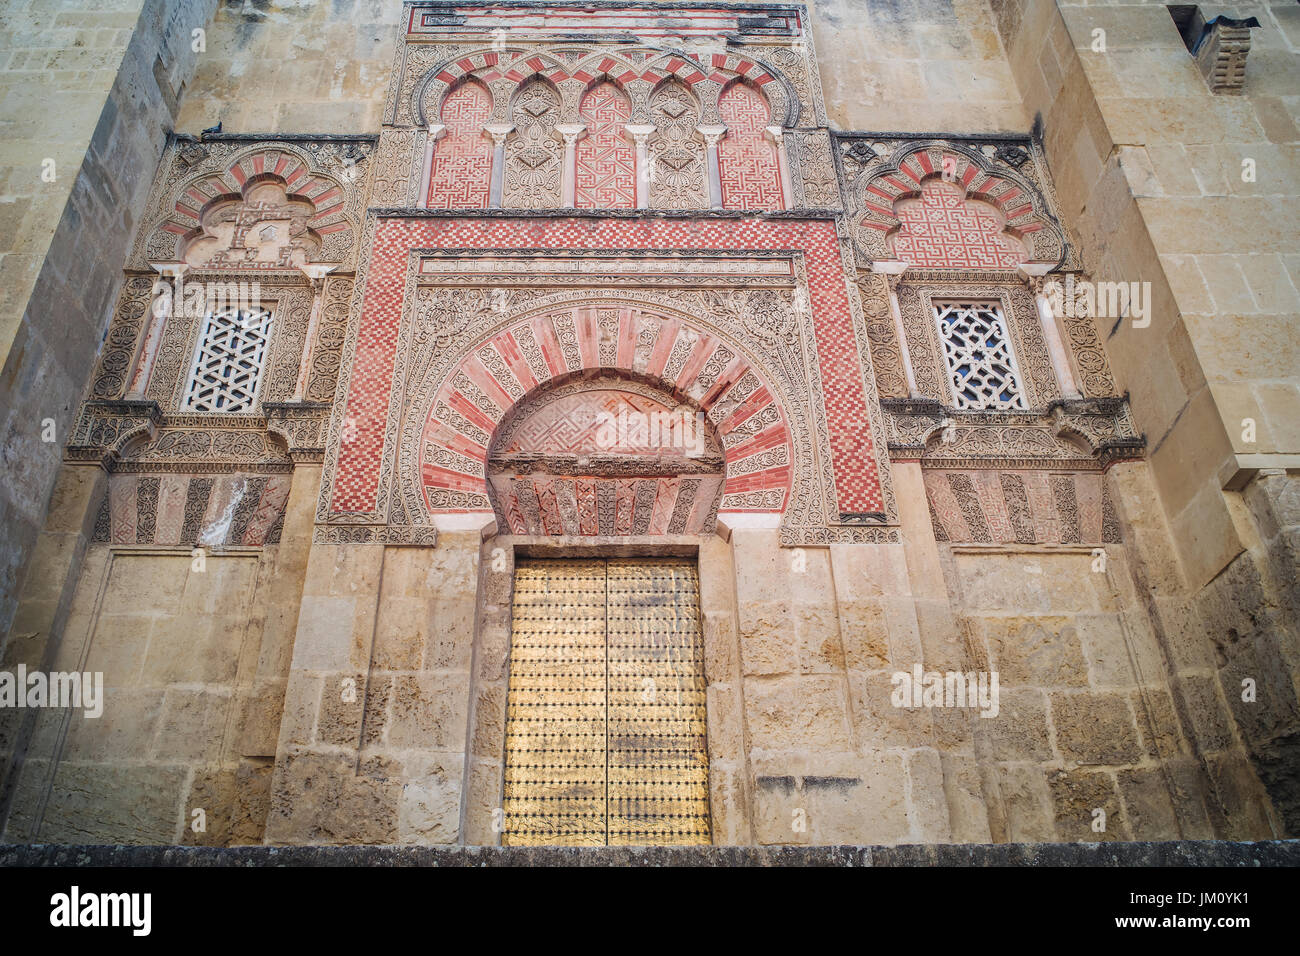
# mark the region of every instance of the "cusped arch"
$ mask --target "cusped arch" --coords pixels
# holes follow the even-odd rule
[[[212,222],[215,210],[239,216],[241,231],[254,227],[266,217],[285,212],[284,218],[293,220],[294,239],[310,237],[313,257],[320,261],[342,261],[351,248],[354,229],[348,214],[348,190],[340,180],[318,169],[308,156],[287,145],[253,147],[235,155],[219,169],[200,172],[182,181],[174,190],[168,213],[149,230],[144,250],[149,259],[182,261],[188,248]],[[250,262],[230,260],[202,264],[211,268],[247,268]],[[283,192],[283,202],[264,202],[266,186],[274,186]]]
[[[193,267],[206,269],[231,268],[300,267],[316,259],[323,239],[309,224],[317,215],[315,204],[301,194],[291,193],[285,179],[273,173],[260,173],[245,181],[239,194],[225,193],[211,199],[200,211],[197,226],[182,235],[177,245],[177,259]]]
[[[893,257],[918,268],[948,268],[1013,270],[1031,258],[1030,248],[1022,231],[1007,225],[1007,216],[1002,206],[977,195],[968,194],[961,186],[936,175],[923,179],[918,192],[906,195],[894,203],[894,214],[900,225],[886,235]]]
[[[636,208],[636,164],[635,149],[626,129],[632,114],[632,100],[616,83],[607,79],[598,79],[589,85],[579,100],[579,119],[586,129],[575,146],[574,205],[579,208]]]
[[[736,77],[725,85],[718,98],[718,117],[727,131],[718,144],[719,179],[723,207],[728,209],[777,210],[786,208],[780,174],[777,145],[768,130],[772,122],[771,105],[759,87],[745,77]]]
[[[586,84],[588,89],[603,81],[612,82],[626,93],[626,85],[640,78],[641,70],[630,60],[614,51],[600,50],[580,60],[572,67],[570,73],[573,78]]]
[[[560,60],[548,54],[509,47],[498,50],[484,48],[459,55],[440,62],[424,72],[411,89],[410,109],[419,126],[426,126],[438,116],[442,102],[452,89],[467,78],[473,78],[493,90],[499,82],[504,80],[511,92],[529,76],[539,71],[551,74],[552,83],[567,78],[567,72]],[[530,70],[520,73],[514,66],[525,59],[539,59],[539,70]],[[494,112],[502,112],[505,105],[493,99]]]
[[[884,163],[873,165],[857,179],[854,187],[859,208],[864,212],[857,224],[857,237],[870,259],[894,259],[892,240],[904,224],[898,213],[900,202],[926,199],[926,185],[934,180],[944,184],[964,201],[988,204],[1001,219],[1001,231],[1024,245],[1027,261],[1059,263],[1066,254],[1065,236],[1048,209],[1047,202],[1034,184],[1011,169],[996,165],[983,152],[955,143],[932,141],[906,144],[895,151]]]
[[[673,78],[704,93],[701,104],[706,115],[712,114],[719,89],[740,78],[763,90],[772,110],[773,123],[786,127],[794,127],[799,107],[798,97],[791,82],[776,68],[755,57],[732,52],[712,54],[703,61],[675,48],[647,47],[647,61],[638,64],[628,57],[627,51],[598,51],[569,66],[557,55],[542,50],[508,47],[496,50],[485,48],[467,52],[440,62],[424,72],[411,86],[409,109],[420,127],[435,121],[442,102],[451,89],[466,77],[473,77],[495,91],[494,116],[504,117],[509,100],[526,82],[539,77],[557,86],[568,80],[579,80],[589,87],[605,76],[627,92],[630,84],[643,83],[651,89]],[[633,105],[640,108],[637,96]]]
[[[509,321],[470,346],[441,381],[429,389],[422,410],[412,409],[422,423],[417,450],[404,467],[418,475],[418,500],[413,507],[429,515],[495,511],[488,490],[490,454],[497,431],[512,420],[512,409],[554,386],[615,378],[654,390],[667,401],[702,413],[721,446],[723,485],[706,513],[687,512],[688,527],[710,528],[717,513],[784,513],[797,480],[798,447],[807,446],[810,437],[796,435],[781,392],[760,358],[704,322],[657,307],[611,303],[543,307]],[[659,496],[682,492],[682,485],[656,487],[657,520],[661,525],[666,505]],[[701,484],[693,493],[708,494],[711,488]]]
[[[711,112],[718,92],[738,79],[749,82],[756,88],[763,90],[771,109],[774,122],[781,126],[792,127],[795,123],[798,107],[798,98],[791,83],[779,70],[754,57],[731,52],[710,54],[705,61],[696,61],[679,50],[667,49],[649,59],[642,73],[642,78],[656,85],[668,78],[675,77],[691,88],[711,86],[712,94],[705,102],[706,114]]]

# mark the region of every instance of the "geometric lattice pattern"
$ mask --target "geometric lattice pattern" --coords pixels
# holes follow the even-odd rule
[[[990,303],[950,302],[935,304],[934,308],[949,374],[955,407],[969,409],[1026,409],[1027,405],[1015,368],[1004,318],[999,305]]]
[[[183,407],[195,411],[230,413],[252,410],[270,338],[272,316],[269,311],[233,311],[210,313],[205,319],[191,373],[184,392]]]
[[[604,82],[588,91],[581,101],[580,115],[587,128],[586,135],[576,143],[575,205],[579,208],[636,208],[635,150],[622,129],[629,122],[631,108],[629,99],[612,83]]]
[[[895,211],[902,225],[893,238],[894,256],[916,267],[1013,270],[1028,257],[1021,241],[1004,233],[1002,216],[988,203],[968,201],[959,187],[935,178],[923,183],[920,199],[899,202]]]
[[[486,208],[488,204],[492,166],[493,146],[483,130],[491,115],[491,99],[487,89],[475,82],[466,82],[449,94],[443,102],[440,121],[447,127],[444,136],[435,144],[427,207],[437,209],[471,209]]]
[[[778,210],[784,208],[776,145],[767,138],[766,129],[770,120],[770,110],[762,94],[746,84],[734,83],[720,98],[718,105],[720,116],[728,131],[718,144],[718,157],[723,206],[729,209]]]

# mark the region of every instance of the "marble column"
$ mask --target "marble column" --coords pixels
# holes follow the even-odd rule
[[[140,347],[137,353],[135,365],[124,397],[129,400],[140,400],[144,398],[160,344],[173,309],[184,308],[183,276],[188,267],[184,262],[150,262],[151,267],[160,275],[154,284],[154,296],[150,304]]]
[[[727,130],[723,124],[697,126],[696,130],[705,138],[707,153],[707,171],[710,208],[714,210],[719,210],[723,208],[718,151],[718,143]]]
[[[564,155],[561,184],[562,192],[561,205],[566,208],[573,208],[575,204],[576,178],[576,141],[587,131],[584,124],[561,124],[554,128],[564,139]]]
[[[632,138],[635,146],[636,190],[636,207],[641,210],[649,207],[649,181],[648,140],[655,127],[651,125],[643,125],[633,124],[625,126],[626,133]]]

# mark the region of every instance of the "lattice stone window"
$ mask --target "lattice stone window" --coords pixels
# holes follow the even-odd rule
[[[1026,409],[1027,405],[1012,352],[1005,318],[1000,303],[952,301],[933,303],[934,310],[956,407],[976,409]]]
[[[230,413],[250,411],[254,408],[270,339],[272,318],[270,311],[231,311],[209,313],[204,320],[189,378],[183,394],[182,407],[196,411]]]

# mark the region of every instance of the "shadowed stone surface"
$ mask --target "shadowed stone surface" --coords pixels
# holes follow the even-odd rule
[[[1113,866],[1195,866],[1228,867],[1300,866],[1300,841],[1229,842],[1225,841],[1178,841],[1113,844],[1006,844],[784,847],[405,847],[383,846],[329,847],[314,846],[225,848],[140,846],[0,846],[0,866],[168,866],[191,867],[234,866],[668,866],[720,867],[741,866]]]

